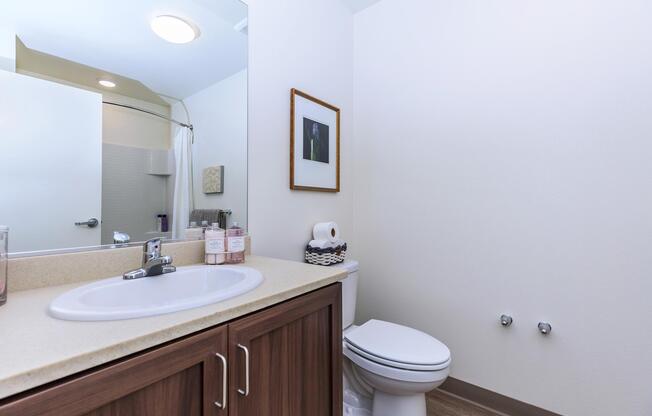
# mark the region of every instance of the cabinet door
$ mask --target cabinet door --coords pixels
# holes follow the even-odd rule
[[[167,345],[97,370],[91,370],[86,374],[77,376],[25,396],[0,405],[0,415],[5,416],[151,416],[227,416],[227,411],[220,408],[215,402],[222,404],[224,366],[219,354],[226,359],[227,341],[227,329],[223,326]]]
[[[235,416],[340,416],[342,412],[342,398],[341,285],[338,283],[273,307],[237,321],[229,325],[230,395],[230,415]]]

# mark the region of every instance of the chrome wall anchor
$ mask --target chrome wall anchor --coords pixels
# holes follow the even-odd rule
[[[552,330],[552,326],[547,322],[539,322],[538,324],[538,328],[542,335],[548,335],[550,334]]]

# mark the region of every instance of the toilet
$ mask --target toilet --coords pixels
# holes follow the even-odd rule
[[[349,274],[342,281],[342,320],[343,328],[344,416],[427,416],[425,394],[443,383],[448,376],[451,358],[449,349],[442,343],[430,335],[412,328],[388,322],[373,319],[359,326],[353,325],[355,314],[357,295],[359,266],[357,261],[347,261],[336,266],[346,269]]]

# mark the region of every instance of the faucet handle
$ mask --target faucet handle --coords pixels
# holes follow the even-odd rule
[[[153,238],[146,241],[143,245],[143,253],[152,257],[159,257],[161,253],[162,242],[161,238]]]

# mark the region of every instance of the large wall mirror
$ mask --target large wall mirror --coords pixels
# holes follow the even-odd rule
[[[0,13],[0,224],[10,226],[10,252],[17,254],[83,247],[114,246],[155,238],[184,239],[191,224],[220,222],[222,226],[247,225],[247,59],[248,31],[247,6],[238,0],[24,0],[5,2]]]

